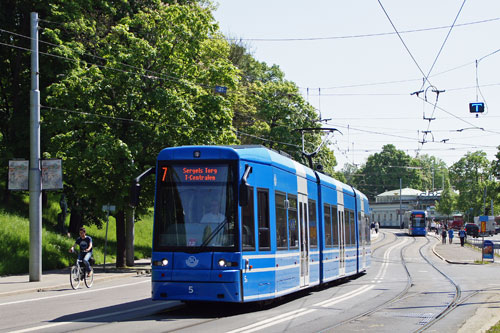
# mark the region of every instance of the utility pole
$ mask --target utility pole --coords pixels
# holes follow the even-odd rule
[[[402,225],[402,178],[400,178],[400,204],[399,215],[400,229]]]
[[[31,80],[30,103],[30,156],[29,179],[29,208],[30,230],[29,267],[29,274],[30,282],[40,281],[42,273],[42,218],[41,182],[40,153],[40,102],[39,79],[38,40],[38,14],[35,12],[31,12]]]

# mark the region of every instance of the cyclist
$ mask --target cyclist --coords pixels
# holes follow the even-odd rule
[[[92,250],[93,246],[91,237],[86,235],[86,229],[82,226],[79,231],[80,237],[76,240],[74,244],[69,251],[74,253],[74,246],[79,245],[80,250],[79,254],[78,259],[83,261],[87,271],[87,278],[92,274],[92,269],[91,269],[89,261],[92,255]]]

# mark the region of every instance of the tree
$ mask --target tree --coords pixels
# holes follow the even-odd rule
[[[242,144],[262,144],[270,148],[286,152],[295,159],[307,164],[306,160],[302,156],[302,144],[300,132],[295,130],[302,128],[313,128],[320,127],[318,116],[312,106],[306,102],[293,82],[285,80],[285,75],[277,65],[269,66],[263,62],[256,61],[248,51],[246,46],[239,43],[232,43],[229,57],[234,65],[241,71],[241,81],[238,92],[232,95],[232,105],[234,112],[233,125],[236,129]],[[314,162],[323,166],[326,173],[336,176],[334,169],[337,163],[333,151],[324,146],[314,158]],[[320,145],[323,133],[316,131],[305,134],[306,151],[312,152]]]
[[[449,220],[449,217],[453,212],[455,208],[456,196],[451,187],[450,182],[448,178],[445,179],[444,187],[443,191],[441,193],[440,201],[436,202],[436,211],[444,215],[447,215]]]
[[[494,211],[496,215],[499,215],[500,199],[500,181],[499,183],[500,177],[500,146],[497,147],[498,151],[496,155],[496,160],[492,160],[492,180],[496,178],[496,182],[491,186],[492,188],[491,198],[493,199],[494,203]]]
[[[422,183],[422,189],[430,191],[434,191],[439,188],[443,189],[448,175],[446,163],[442,160],[434,156],[430,156],[426,154],[419,156],[415,158],[419,167],[421,167]]]
[[[369,156],[365,165],[361,168],[360,173],[364,176],[358,182],[357,187],[367,195],[369,199],[373,200],[376,195],[388,190],[399,188],[401,178],[403,187],[410,187],[420,189],[422,185],[422,177],[419,171],[418,162],[412,158],[403,151],[397,150],[395,146],[391,144],[383,145],[381,152]]]
[[[8,160],[15,158],[29,159],[29,138],[30,100],[29,96],[31,75],[30,66],[30,39],[30,12],[37,11],[41,17],[46,18],[51,14],[50,4],[45,1],[19,0],[1,0],[0,5],[0,25],[5,31],[0,31],[0,82],[0,166],[0,175],[1,183],[7,184],[8,170]],[[55,76],[49,73],[40,77],[40,90],[44,91],[45,87],[55,80]],[[4,200],[8,201],[10,195],[6,185],[2,194]],[[42,59],[39,64],[43,65]]]
[[[51,49],[54,54],[68,49],[78,59],[62,80],[50,86],[47,104],[55,107],[44,113],[43,121],[55,125],[51,127],[49,150],[51,156],[62,158],[69,192],[68,198],[73,205],[83,200],[88,208],[84,213],[85,223],[103,221],[102,205],[110,203],[117,206],[117,266],[123,266],[123,239],[129,189],[132,179],[148,167],[154,165],[157,154],[164,147],[187,144],[231,144],[237,141],[231,129],[232,117],[231,105],[226,98],[213,93],[214,85],[222,85],[234,88],[237,81],[236,70],[227,59],[229,48],[224,39],[210,38],[218,32],[209,9],[195,4],[167,5],[159,1],[149,1],[142,7],[130,10],[125,2],[110,8],[107,2],[95,2],[89,7],[79,7],[76,12],[67,13],[60,7],[61,21],[73,20],[66,27],[78,36],[78,40],[63,41],[58,30],[48,30],[47,35],[62,46]],[[139,206],[139,214],[152,205],[152,194]],[[155,193],[148,182],[143,193]]]
[[[469,217],[470,222],[473,216],[477,216],[484,213],[484,192],[485,188],[495,189],[490,179],[491,173],[491,165],[486,156],[486,153],[482,151],[473,152],[469,152],[457,162],[450,167],[450,175],[451,183],[459,192],[457,200],[457,209],[468,213]]]

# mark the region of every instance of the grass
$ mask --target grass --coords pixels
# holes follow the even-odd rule
[[[22,274],[29,272],[29,249],[30,239],[29,234],[28,195],[17,194],[14,205],[8,207],[0,207],[0,233],[1,237],[0,246],[0,275]],[[67,252],[74,243],[77,236],[70,237],[56,233],[57,215],[60,211],[58,194],[49,194],[48,205],[42,210],[42,270],[48,270],[69,267],[75,260],[75,255]],[[140,221],[136,221],[134,233],[134,255],[135,259],[151,257],[152,231],[153,221],[152,212],[147,216],[142,217]],[[104,252],[106,228],[106,222],[102,227],[94,226],[86,226],[87,234],[92,237],[94,249],[93,254],[97,264],[102,264],[104,260]],[[109,221],[106,255],[106,263],[112,263],[116,262],[116,225],[114,217],[110,216]],[[66,222],[66,227],[69,222],[69,213]]]
[[[498,323],[486,331],[488,333],[500,333],[500,321],[498,322],[496,322]]]

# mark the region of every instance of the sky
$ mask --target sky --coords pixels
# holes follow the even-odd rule
[[[490,161],[494,159],[500,140],[500,0],[428,0],[412,1],[390,0],[364,0],[354,1],[320,0],[303,1],[291,0],[213,0],[219,5],[214,15],[225,37],[241,39],[256,59],[270,65],[277,64],[285,74],[286,79],[295,83],[304,97],[325,121],[322,126],[340,129],[328,143],[338,161],[337,170],[342,169],[346,163],[361,166],[369,156],[381,151],[384,145],[392,144],[412,157],[425,154],[438,157],[450,166],[469,152],[483,150]],[[485,112],[477,116],[469,112],[469,103],[485,102]]]

